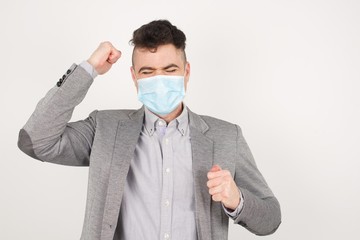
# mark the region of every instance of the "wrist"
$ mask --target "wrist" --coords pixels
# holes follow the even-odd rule
[[[240,202],[240,197],[238,198],[231,203],[229,204],[225,204],[224,202],[224,208],[225,206],[228,210],[233,211],[239,206]]]
[[[84,61],[79,65],[83,68],[90,74],[93,79],[96,77],[97,77],[98,73],[95,69],[92,64],[89,63],[89,61]]]
[[[242,194],[239,188],[237,186],[236,188],[236,193],[232,201],[231,201],[227,204],[223,203],[226,208],[231,210],[235,210],[241,203],[242,199]]]

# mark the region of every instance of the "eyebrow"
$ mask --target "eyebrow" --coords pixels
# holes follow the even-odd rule
[[[151,67],[145,66],[143,67],[142,67],[138,70],[138,74],[139,73],[144,70],[154,70],[156,69]],[[161,69],[166,70],[173,67],[178,68],[180,67],[175,64],[170,64],[166,66]]]

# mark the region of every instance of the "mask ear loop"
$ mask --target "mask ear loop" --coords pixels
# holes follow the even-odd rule
[[[186,64],[185,62],[184,70],[184,74],[183,77],[184,75],[184,80],[185,80],[187,68],[186,70]]]
[[[186,68],[186,64],[185,63],[184,72],[183,78],[184,80],[184,92],[186,92],[186,90],[187,90],[185,85],[186,75],[186,70],[187,72]]]

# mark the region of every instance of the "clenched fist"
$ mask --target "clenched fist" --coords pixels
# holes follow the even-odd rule
[[[222,170],[220,166],[214,165],[208,173],[207,175],[208,179],[207,186],[209,189],[209,194],[212,195],[212,199],[217,202],[221,202],[226,208],[234,210],[237,208],[240,202],[240,192],[235,182],[232,177],[230,172],[227,170]]]
[[[112,66],[121,56],[121,52],[114,47],[110,42],[104,42],[99,45],[99,46],[87,61],[91,64],[99,75],[106,73]]]

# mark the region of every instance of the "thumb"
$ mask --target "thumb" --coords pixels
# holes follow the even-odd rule
[[[214,172],[221,171],[222,170],[220,166],[216,164],[215,165],[214,164],[210,170],[210,172]]]
[[[111,64],[117,63],[116,62],[121,56],[121,51],[118,50],[114,48],[112,48],[108,58],[107,61],[108,62]]]

